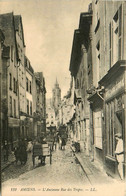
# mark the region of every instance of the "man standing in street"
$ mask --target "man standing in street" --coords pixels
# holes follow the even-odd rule
[[[118,170],[121,180],[123,180],[123,165],[124,157],[123,142],[121,133],[117,133],[116,135],[115,133],[115,138],[117,141],[116,149],[115,152],[116,158],[118,162]]]

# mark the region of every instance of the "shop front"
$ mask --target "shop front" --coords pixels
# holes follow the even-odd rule
[[[8,135],[7,139],[8,149],[9,153],[12,149],[13,151],[13,148],[17,146],[18,141],[20,137],[20,119],[19,119],[8,117],[8,128],[7,133],[8,131],[7,135]]]
[[[104,140],[103,136],[104,132],[104,127],[103,108],[104,102],[103,93],[101,89],[100,89],[98,90],[97,90],[93,93],[92,94],[88,99],[90,103],[90,117],[91,115],[90,122],[90,155],[93,161],[94,160],[95,160],[102,164],[104,163],[104,149],[103,144]]]
[[[25,124],[24,137],[25,139],[32,140],[34,136],[33,127],[33,118],[31,117],[26,117],[25,120]]]
[[[105,150],[104,157],[107,173],[108,173],[113,176],[117,176],[119,171],[118,170],[118,164],[115,153],[117,145],[117,141],[115,137],[115,135],[119,133],[122,137],[123,143],[122,141],[123,147],[123,160],[122,164],[123,164],[122,170],[124,178],[126,175],[126,151],[125,153],[126,145],[126,136],[125,132],[126,128],[126,82],[126,77],[125,79],[126,72],[124,67],[124,63],[120,61],[116,63],[104,77],[99,83],[105,87],[105,100],[104,104],[105,116],[105,131],[104,136],[106,141],[104,145]]]

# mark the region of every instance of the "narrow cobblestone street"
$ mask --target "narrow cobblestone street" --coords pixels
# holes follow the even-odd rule
[[[52,159],[52,163],[50,166],[50,161],[48,156],[46,159],[46,165],[44,166],[40,166],[39,161],[36,161],[36,164],[34,169],[33,170],[32,159],[32,154],[31,152],[28,156],[28,160],[26,164],[21,166],[19,162],[17,165],[15,163],[9,167],[4,171],[4,175],[6,175],[6,178],[2,179],[5,181],[2,183],[2,194],[6,193],[7,192],[9,196],[11,195],[15,196],[24,195],[32,196],[30,195],[47,195],[50,193],[52,193],[56,195],[68,195],[68,193],[72,193],[72,195],[80,194],[84,194],[87,196],[93,195],[97,195],[97,196],[102,194],[104,189],[106,190],[106,194],[110,192],[113,185],[112,183],[106,185],[102,184],[102,186],[91,185],[87,177],[83,171],[82,170],[71,150],[69,145],[68,143],[65,150],[61,150],[57,149],[53,151]],[[118,191],[119,183],[118,186],[114,186],[113,190],[116,190],[118,196],[118,194],[123,196],[124,189],[124,185],[122,184],[121,183],[120,188]]]
[[[9,166],[2,171],[2,177],[1,175],[2,179],[2,183],[3,182],[11,178],[16,178],[20,176],[20,175],[33,169],[32,158],[32,153],[28,153],[28,159],[25,165],[21,165],[21,164],[19,161],[16,165],[16,162],[14,162]]]
[[[70,149],[69,145],[67,145],[65,150],[60,150],[58,149],[52,153],[52,164],[50,165],[49,161],[50,161],[48,156],[46,159],[46,166],[41,166],[36,160],[36,165],[34,169],[33,168],[32,157],[32,153],[28,153],[28,160],[26,164],[25,165],[21,165],[19,161],[16,166],[16,162],[3,171],[2,176],[2,181],[7,181],[9,180],[9,185],[12,182],[13,185],[13,179],[15,179],[14,184],[19,182],[19,181],[25,184],[24,181],[26,180],[28,185],[29,182],[31,184],[35,182],[42,183],[40,184],[47,183],[54,183],[59,184],[63,183],[67,184],[75,183],[73,184],[89,183],[80,166],[75,159],[75,157],[73,157],[72,152]],[[25,174],[25,178],[20,177],[24,172]],[[30,178],[34,175],[35,181],[32,182],[33,179]],[[41,178],[42,175],[45,178]],[[8,183],[5,182],[5,184],[8,184]]]
[[[10,0],[0,0],[0,113],[1,153],[1,185],[0,196],[49,196],[51,192],[56,196],[70,195],[97,196],[126,196],[126,0],[51,0],[30,0],[26,1]]]

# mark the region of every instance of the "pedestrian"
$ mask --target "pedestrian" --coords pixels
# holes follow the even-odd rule
[[[20,152],[19,146],[18,146],[14,148],[14,153],[16,161],[16,165],[19,160],[20,162],[20,155],[21,157]]]
[[[56,151],[57,143],[57,139],[55,135],[54,140],[54,147]]]
[[[33,146],[32,141],[29,141],[27,146],[27,150],[28,152],[32,152],[33,148]]]
[[[56,136],[57,140],[57,149],[59,149],[59,135]]]
[[[65,148],[66,142],[64,138],[62,138],[62,145],[61,143],[62,147],[61,149],[65,150]]]
[[[124,154],[123,145],[122,134],[121,133],[117,133],[116,135],[115,133],[115,138],[117,141],[117,143],[115,153],[118,164],[118,169],[119,175],[122,181],[123,179],[123,168]]]
[[[59,138],[59,149],[63,150],[62,149],[62,140],[60,136]]]
[[[26,142],[23,138],[19,143],[19,148],[18,152],[20,155],[20,159],[22,165],[24,163],[25,164],[27,160],[27,153]]]
[[[41,164],[44,165],[45,165],[45,162],[46,156],[43,155],[41,160]],[[43,138],[42,140],[42,144],[47,144],[46,139],[47,138]],[[43,150],[43,149],[42,148],[42,150]]]

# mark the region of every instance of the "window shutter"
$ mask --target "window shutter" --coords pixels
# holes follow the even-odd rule
[[[119,17],[119,42],[118,46],[119,48],[118,52],[119,60],[121,60],[122,52],[122,5],[121,5],[118,11]]]

